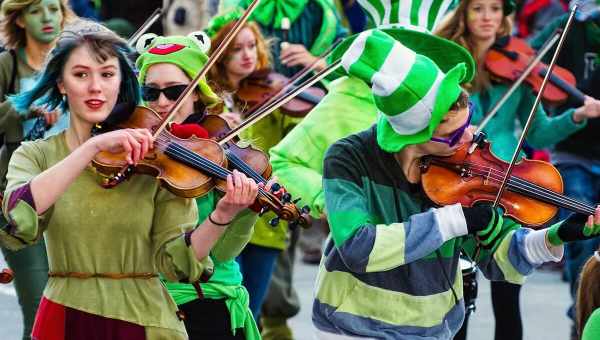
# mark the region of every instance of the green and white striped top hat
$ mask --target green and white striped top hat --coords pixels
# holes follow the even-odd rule
[[[383,31],[377,30],[369,30],[359,34],[341,58],[342,66],[350,76],[356,77],[371,85],[375,103],[379,114],[377,125],[377,140],[380,147],[387,152],[397,152],[407,145],[423,143],[429,140],[442,119],[459,97],[462,91],[460,84],[466,79],[467,67],[463,61],[444,73],[430,57],[416,53]]]
[[[455,0],[358,0],[358,2],[377,28],[381,29],[389,25],[393,25],[397,24],[419,30],[425,29],[431,32],[437,24],[438,24]]]
[[[468,51],[454,42],[435,36],[431,32],[444,16],[454,0],[358,0],[359,4],[377,26],[377,29],[386,33],[405,46],[419,54],[427,56],[435,62],[442,71],[446,72],[459,63],[464,62],[467,66],[465,81],[469,81],[473,78],[475,70],[475,62]],[[344,53],[356,38],[358,33],[347,38],[338,45],[332,53],[330,60],[338,60]],[[329,78],[335,78],[345,75],[344,71],[339,69]]]

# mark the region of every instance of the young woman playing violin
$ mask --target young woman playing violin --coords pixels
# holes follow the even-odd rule
[[[487,278],[519,283],[542,262],[561,260],[564,242],[593,237],[600,234],[600,206],[594,210],[594,216],[578,216],[555,225],[546,230],[534,230],[523,227],[487,204],[464,208],[458,203],[435,208],[421,184],[424,175],[420,166],[424,157],[450,157],[473,140],[473,129],[469,126],[472,115],[467,95],[460,86],[469,80],[475,64],[468,54],[457,60],[461,47],[440,48],[444,41],[431,40],[429,50],[417,54],[381,30],[370,30],[349,38],[354,40],[339,46],[343,49],[342,64],[345,72],[371,87],[379,117],[371,128],[342,139],[332,145],[325,156],[323,179],[325,199],[332,236],[325,250],[326,259],[321,262],[315,294],[312,317],[320,339],[408,339],[419,338],[452,339],[464,320],[464,310],[461,274],[457,269],[460,251],[464,250],[475,257]],[[404,30],[402,40],[411,43],[423,40],[422,32]],[[458,63],[446,72],[441,71],[434,60],[451,58]]]
[[[3,44],[7,51],[0,53],[0,132],[3,136],[0,152],[0,191],[4,191],[6,184],[6,174],[10,157],[23,140],[33,140],[65,128],[68,123],[65,115],[58,116],[57,111],[40,116],[43,110],[30,110],[24,115],[15,111],[6,96],[27,90],[32,84],[43,64],[46,55],[54,45],[65,23],[74,17],[66,1],[52,0],[4,0],[1,5],[2,17],[0,28]],[[1,249],[6,261],[15,274],[15,286],[23,317],[23,339],[29,339],[35,316],[47,279],[48,264],[44,240],[24,250],[15,252],[3,247]],[[54,124],[60,116],[60,123],[50,131],[46,131],[46,127]],[[6,222],[0,215],[0,223],[5,226]]]
[[[167,288],[185,315],[185,325],[191,339],[256,339],[260,337],[253,317],[248,308],[249,294],[242,285],[243,276],[235,259],[246,245],[252,234],[252,227],[256,220],[256,214],[246,210],[235,218],[209,254],[215,265],[215,273],[208,282],[200,284],[205,298],[199,298],[193,285],[182,283],[166,282]],[[208,49],[209,43],[208,38],[202,33],[192,33],[187,36],[158,37],[152,34],[142,36],[138,45],[140,54],[136,64],[140,70],[139,79],[142,84],[142,97],[147,106],[163,116],[171,111],[184,88],[194,79],[208,58],[204,53]],[[205,106],[210,112],[220,107],[220,100],[213,92],[206,82],[202,80],[193,95],[185,101],[175,116],[171,129],[174,134],[183,133],[180,137],[185,138],[191,134],[208,139],[208,133],[202,125],[206,117]],[[196,200],[201,222],[218,204],[220,195],[213,192]],[[253,272],[246,274],[252,277],[260,273]],[[270,188],[273,178],[265,187]],[[205,39],[203,44],[196,36]]]
[[[454,41],[469,50],[475,59],[477,66],[477,73],[474,81],[470,83],[471,99],[475,108],[472,119],[474,124],[478,124],[483,120],[484,116],[508,89],[510,84],[501,83],[494,80],[491,75],[493,71],[485,68],[485,59],[488,52],[499,37],[509,35],[513,29],[509,16],[514,6],[509,1],[495,0],[471,0],[461,2],[454,12],[450,13],[437,29],[437,35]],[[514,130],[515,122],[523,125],[533,104],[535,97],[529,85],[522,84],[497,113],[484,129],[494,154],[505,161],[509,161],[517,142]],[[600,102],[587,96],[583,106],[566,111],[554,117],[548,117],[541,105],[536,113],[527,141],[532,146],[538,148],[549,146],[584,128],[587,118],[600,117]],[[522,339],[522,329],[519,308],[519,296],[520,286],[504,282],[492,282],[492,300],[496,317],[496,339]]]
[[[269,42],[265,40],[255,22],[248,22],[233,40],[230,46],[218,61],[214,68],[209,71],[208,80],[224,97],[228,111],[220,115],[229,121],[231,127],[237,126],[243,120],[242,115],[251,108],[243,97],[237,95],[241,92],[247,92],[252,82],[258,80],[250,78],[259,73],[264,73],[263,77],[267,76],[271,67],[271,59],[268,48]],[[285,223],[281,223],[274,227],[268,224],[273,215],[269,213],[258,219],[253,236],[238,258],[244,278],[244,283],[250,294],[250,308],[258,321],[260,310],[266,294],[277,257],[286,246],[287,230]],[[301,119],[283,114],[281,110],[277,110],[259,121],[241,134],[242,138],[252,142],[253,146],[266,152],[280,141]],[[212,19],[207,31],[212,35],[211,51],[215,49],[222,41],[233,25],[238,12],[231,12]],[[254,86],[256,91],[261,91],[260,87]],[[266,90],[265,95],[273,91]]]
[[[101,152],[124,154],[128,164],[136,165],[155,147],[153,137],[148,129],[120,129],[93,136],[91,128],[108,120],[117,123],[127,119],[129,113],[113,111],[116,103],[136,103],[140,100],[137,78],[128,60],[129,46],[111,31],[95,23],[81,23],[76,26],[65,28],[33,88],[11,99],[16,109],[23,111],[41,97],[51,109],[60,105],[70,114],[70,127],[64,132],[43,140],[25,143],[14,153],[9,166],[3,211],[10,224],[0,231],[0,241],[9,248],[17,249],[33,244],[44,235],[48,247],[49,279],[37,314],[32,336],[36,339],[81,339],[89,337],[100,339],[187,339],[185,327],[177,313],[177,308],[158,278],[159,272],[169,280],[196,282],[212,268],[209,252],[227,230],[232,220],[255,200],[259,186],[238,172],[228,177],[226,194],[216,204],[207,218],[198,224],[198,211],[194,201],[175,196],[149,176],[138,175],[108,191],[99,184],[101,178],[89,163]]]

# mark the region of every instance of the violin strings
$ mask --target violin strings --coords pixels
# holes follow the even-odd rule
[[[511,176],[511,181],[513,180],[536,191],[541,197],[542,193],[546,194],[549,199],[554,199],[565,203],[569,202],[573,205],[578,205],[580,208],[592,211],[596,209],[584,203],[576,200],[567,196],[562,195],[558,193],[525,180],[519,177],[515,176]],[[504,174],[496,169],[474,164],[472,163],[466,163],[474,165],[480,169],[487,170],[490,175],[492,170],[496,173],[502,175],[502,180]],[[517,188],[524,188],[522,186]],[[496,176],[495,179],[499,179]]]
[[[554,192],[550,191],[550,194],[546,192],[543,192],[542,188],[533,184],[523,183],[519,183],[513,178],[509,180],[509,186],[520,190],[524,193],[529,193],[545,199],[562,207],[569,208],[572,210],[585,212],[588,213],[593,213],[594,209],[579,202],[574,201],[567,197]],[[501,180],[497,177],[493,176],[487,176],[492,182],[501,183]],[[490,173],[484,172],[480,172],[476,174],[483,176]]]
[[[160,134],[156,138],[155,143],[161,150],[166,151],[169,146],[174,146],[169,152],[171,152],[175,155],[180,157],[184,160],[195,162],[196,165],[218,176],[222,179],[226,179],[227,175],[233,174],[229,170],[222,167],[218,164],[186,148],[180,144],[171,140],[170,141],[167,136]],[[266,193],[264,189],[259,188],[259,193],[261,196],[271,200],[271,196]],[[187,159],[191,157],[191,160]]]
[[[560,194],[515,176],[511,176],[509,180],[509,185],[517,189],[523,190],[527,193],[536,194],[541,197],[545,198],[558,204],[563,207],[573,210],[593,214],[595,208],[584,203]],[[484,171],[476,174],[490,179],[500,184],[503,176],[500,177],[495,175],[498,174],[503,175],[503,173],[496,169],[470,163],[465,163],[468,164],[473,165],[473,169],[483,170]]]

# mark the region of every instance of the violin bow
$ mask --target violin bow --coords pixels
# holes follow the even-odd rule
[[[228,33],[223,41],[215,51],[210,56],[207,61],[198,74],[187,86],[177,100],[167,116],[162,121],[153,136],[156,137],[163,131],[177,111],[181,108],[187,98],[191,95],[202,78],[204,78],[209,69],[215,64],[230,43],[242,28],[247,21],[252,12],[254,11],[260,2],[260,0],[254,0],[246,10],[242,16]]]
[[[280,96],[275,100],[271,101],[269,104],[265,105],[251,115],[238,126],[230,131],[229,133],[218,141],[219,145],[223,145],[260,120],[291,100],[297,95],[313,85],[337,69],[341,64],[341,60],[338,60],[316,74],[296,87],[285,95]]]
[[[560,37],[557,48],[554,52],[552,59],[548,67],[548,71],[546,73],[529,115],[518,142],[518,144],[512,156],[511,160],[500,186],[500,188],[495,199],[493,206],[497,207],[502,196],[506,188],[507,183],[519,155],[526,136],[533,121],[535,113],[540,103],[542,95],[547,84],[559,54],[562,49],[566,36],[570,28],[576,11],[579,5],[575,4],[571,10],[566,24]]]
[[[163,12],[162,8],[157,8],[146,20],[138,29],[138,30],[131,35],[127,42],[128,46],[133,46],[136,42],[154,23],[162,16]]]
[[[273,101],[289,92],[295,85],[298,80],[303,78],[315,69],[315,67],[320,61],[328,58],[332,52],[335,47],[343,40],[339,39],[335,42],[325,51],[316,59],[311,63],[292,76],[289,80],[287,84],[274,94],[268,98],[264,101],[254,106],[245,116],[250,117],[256,112],[262,108],[272,103]]]
[[[560,37],[560,31],[556,31],[550,39],[547,40],[539,51],[537,56],[533,58],[519,77],[510,87],[487,114],[474,133],[475,135],[479,134],[499,110],[512,94],[521,84],[537,65],[550,49],[556,43]],[[469,149],[470,153],[472,153],[474,149]]]

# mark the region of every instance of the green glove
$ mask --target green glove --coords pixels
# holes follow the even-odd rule
[[[552,246],[561,246],[563,243],[590,239],[600,235],[600,225],[596,224],[592,224],[591,226],[586,226],[586,223],[588,216],[578,213],[573,213],[566,219],[551,226],[548,230],[548,240]]]
[[[503,223],[502,215],[500,214],[488,204],[482,204],[468,208],[463,207],[463,212],[466,221],[469,234],[475,235],[480,244],[485,248],[489,248],[493,246],[502,229]]]

